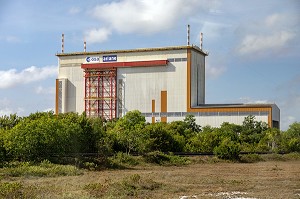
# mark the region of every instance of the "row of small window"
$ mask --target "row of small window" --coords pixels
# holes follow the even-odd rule
[[[141,113],[146,117],[184,117],[187,115],[193,115],[197,117],[204,116],[247,116],[251,115],[256,116],[268,116],[269,112],[265,111],[258,111],[256,112],[161,112]]]
[[[187,60],[187,58],[168,58],[167,60],[170,62],[186,62]]]

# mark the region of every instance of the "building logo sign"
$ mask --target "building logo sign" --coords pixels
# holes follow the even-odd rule
[[[103,62],[113,62],[117,61],[117,55],[111,55],[107,56],[103,56]]]
[[[100,62],[100,57],[86,57],[86,59],[85,59],[87,63],[91,63]]]

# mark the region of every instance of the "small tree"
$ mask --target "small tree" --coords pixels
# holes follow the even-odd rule
[[[192,131],[197,133],[201,131],[201,126],[196,123],[196,120],[194,115],[189,114],[185,116],[184,122],[186,123],[187,127],[188,128]]]
[[[189,139],[187,145],[186,144],[186,149],[191,152],[213,152],[213,149],[217,146],[218,146],[221,140],[218,130],[220,130],[217,128],[213,128],[206,126],[202,132]]]
[[[268,125],[264,122],[259,121],[255,121],[255,116],[251,115],[249,116],[248,116],[244,119],[240,135],[240,138],[242,142],[250,144],[257,144],[264,136],[264,132],[268,129]]]
[[[19,117],[15,114],[10,114],[9,116],[3,115],[5,116],[0,117],[0,129],[8,130],[12,128],[18,124],[18,123],[23,119]]]
[[[230,138],[225,138],[221,143],[220,145],[214,148],[214,154],[217,155],[218,158],[232,160],[237,160],[239,159],[240,147],[238,143],[230,140]]]
[[[279,129],[275,128],[268,128],[270,129],[266,130],[264,138],[261,141],[258,146],[260,146],[264,143],[270,150],[271,151],[277,151],[281,143],[281,133]]]
[[[128,154],[132,152],[138,152],[142,150],[144,143],[145,138],[144,140],[145,135],[142,131],[145,126],[145,121],[146,121],[144,116],[142,116],[140,112],[135,110],[136,111],[131,111],[117,121],[115,126],[108,132],[109,136],[114,139],[114,146],[113,146],[115,151],[120,151],[125,152]]]
[[[2,129],[0,129],[0,163],[6,160],[6,151],[4,145],[4,139],[5,131]]]
[[[291,152],[300,152],[300,122],[296,122],[290,125],[288,130],[287,131],[283,133],[283,144],[286,151]]]

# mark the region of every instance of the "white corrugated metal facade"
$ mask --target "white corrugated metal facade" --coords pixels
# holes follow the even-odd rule
[[[59,73],[56,85],[56,112],[76,112],[81,113],[84,111],[88,112],[91,116],[105,116],[100,114],[107,114],[107,117],[120,117],[132,110],[139,110],[145,115],[148,122],[164,121],[169,122],[177,120],[181,120],[188,114],[195,114],[196,122],[202,126],[209,125],[216,127],[225,122],[241,124],[246,116],[254,114],[257,120],[266,122],[271,126],[279,127],[280,113],[278,107],[274,104],[255,104],[247,105],[243,104],[233,105],[212,105],[210,106],[205,104],[205,56],[208,55],[196,46],[175,46],[177,47],[154,48],[125,50],[69,53],[61,53],[57,54],[59,61]]]

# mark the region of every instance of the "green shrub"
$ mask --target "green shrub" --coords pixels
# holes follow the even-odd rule
[[[23,195],[22,192],[23,185],[21,183],[17,182],[10,183],[8,182],[3,182],[5,183],[0,183],[0,198],[22,198]]]
[[[286,154],[285,157],[289,160],[300,160],[300,153],[298,152],[294,152],[292,153]]]
[[[134,174],[129,176],[128,176],[117,182],[110,182],[102,184],[100,183],[94,183],[85,185],[84,188],[92,197],[99,198],[151,198],[151,191],[153,191],[158,189],[163,185],[160,183],[156,182],[151,179],[142,177],[138,174]]]
[[[46,168],[51,168],[54,164],[50,162],[50,161],[46,159],[47,160],[40,161],[42,162],[38,165],[41,167]]]
[[[50,177],[59,176],[68,176],[79,175],[83,173],[79,169],[74,166],[68,165],[61,165],[53,164],[47,160],[44,160],[46,161],[42,161],[39,165],[33,165],[33,164],[29,162],[19,163],[15,162],[7,166],[10,166],[5,168],[4,167],[3,171],[5,175],[16,177],[25,176],[37,176],[41,177],[46,176]]]
[[[267,161],[286,161],[288,160],[286,156],[281,154],[271,153],[273,154],[270,154],[262,155],[263,159]]]
[[[89,193],[92,197],[99,198],[103,198],[107,192],[108,190],[109,185],[108,187],[108,185],[104,185],[99,183],[93,183],[85,185],[83,189]]]
[[[237,160],[239,159],[240,147],[238,143],[232,141],[228,138],[225,138],[221,143],[220,145],[214,148],[214,154],[217,155],[218,158],[229,160]]]
[[[108,158],[108,167],[113,168],[120,168],[120,169],[129,167],[130,166],[135,166],[139,164],[138,157],[130,155],[126,153],[119,152],[113,156]]]
[[[257,154],[244,154],[246,155],[242,155],[240,158],[240,161],[244,163],[253,163],[257,162],[264,161],[264,160],[261,155]]]
[[[145,161],[148,163],[152,163],[162,165],[176,165],[174,166],[185,165],[190,164],[191,162],[188,158],[184,157],[177,156],[170,154],[171,155],[165,154],[164,153],[157,151],[152,152],[148,153],[143,156]]]
[[[84,168],[89,170],[92,171],[96,170],[98,167],[98,165],[93,162],[84,162],[83,165]]]
[[[52,189],[54,188],[50,186],[42,187],[38,185],[32,185],[26,186],[25,184],[18,182],[0,182],[0,198],[3,199],[5,198],[10,199],[24,199],[43,198],[47,198],[46,195],[51,191],[55,191]]]

